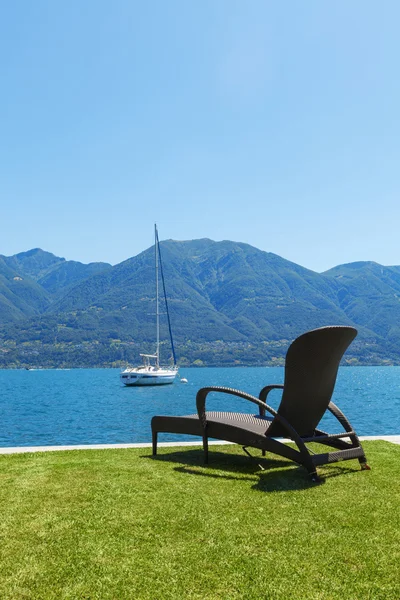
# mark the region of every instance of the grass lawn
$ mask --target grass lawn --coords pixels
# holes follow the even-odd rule
[[[363,443],[372,471],[360,471],[357,460],[319,468],[325,482],[320,485],[310,484],[305,470],[279,458],[264,461],[267,470],[263,471],[235,446],[211,446],[209,467],[203,466],[201,448],[160,448],[160,456],[153,460],[150,449],[129,449],[72,451],[0,456],[0,600],[32,599],[198,599],[371,600],[400,598],[400,536],[399,532],[400,446],[375,441]]]

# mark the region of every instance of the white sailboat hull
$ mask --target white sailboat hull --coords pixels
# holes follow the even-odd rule
[[[175,380],[177,374],[177,370],[151,366],[149,367],[138,367],[128,368],[121,372],[120,377],[122,383],[126,386],[150,386],[172,384]]]

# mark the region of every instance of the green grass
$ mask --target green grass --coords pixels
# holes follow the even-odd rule
[[[364,443],[371,471],[360,471],[356,460],[320,468],[325,482],[320,485],[310,484],[304,470],[276,457],[267,461],[263,472],[235,446],[211,447],[209,467],[203,466],[201,449],[162,448],[157,459],[150,458],[150,449],[53,452],[0,457],[0,600],[39,599],[184,599],[254,599],[315,600],[320,599],[363,600],[396,599],[400,597],[399,515],[400,447],[386,442]]]

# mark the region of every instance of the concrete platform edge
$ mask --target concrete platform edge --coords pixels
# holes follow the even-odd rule
[[[44,446],[6,447],[0,448],[0,454],[14,454],[38,452],[60,451],[81,450],[123,449],[132,448],[151,448],[151,443],[126,443],[124,444],[99,444],[77,445]],[[400,435],[390,435],[386,436],[359,436],[360,441],[379,440],[384,440],[396,444],[400,444]],[[195,440],[187,442],[162,442],[158,443],[158,447],[180,447],[201,446],[203,442]],[[219,445],[228,444],[231,442],[217,441],[210,441],[209,445]],[[291,440],[281,440],[287,442]]]

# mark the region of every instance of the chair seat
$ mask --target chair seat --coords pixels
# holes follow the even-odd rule
[[[206,411],[206,418],[208,423],[216,423],[225,425],[238,426],[250,432],[256,433],[261,435],[265,435],[272,421],[272,419],[268,417],[263,417],[256,414],[225,412],[211,411]],[[197,413],[195,414],[187,415],[181,418],[194,419],[198,419]]]
[[[265,436],[268,429],[271,424],[272,419],[268,417],[262,417],[256,414],[226,412],[206,411],[206,417],[209,429],[214,430],[226,426],[235,427],[247,432],[261,436]],[[197,413],[180,416],[155,416],[152,420],[152,429],[156,432],[185,433],[191,435],[195,435],[202,436],[202,432],[201,423]]]

